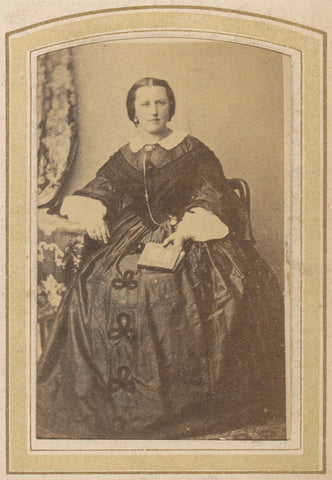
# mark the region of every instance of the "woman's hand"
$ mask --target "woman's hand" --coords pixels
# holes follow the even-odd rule
[[[177,246],[182,247],[184,244],[190,237],[186,235],[182,232],[177,230],[177,231],[173,233],[165,239],[162,245],[166,248],[169,244],[173,244],[175,246]]]
[[[69,219],[80,224],[87,232],[91,238],[101,243],[108,243],[110,236],[108,228],[104,220],[104,216],[106,215],[106,208],[100,201],[86,197],[76,196],[70,196],[65,198],[61,208],[61,215],[67,215]]]
[[[91,221],[88,221],[86,228],[88,235],[93,239],[99,242],[99,243],[103,243],[107,244],[110,238],[110,234],[107,226],[104,220],[102,219],[91,219]]]
[[[229,234],[229,229],[217,216],[203,208],[198,207],[186,212],[181,222],[179,222],[177,230],[164,240],[163,245],[165,247],[171,243],[175,245],[183,246],[186,240],[191,239],[194,241],[204,242],[210,240],[223,238]]]

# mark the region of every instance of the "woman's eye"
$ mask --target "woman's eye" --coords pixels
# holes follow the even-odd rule
[[[150,104],[147,102],[145,102],[140,105],[144,106],[148,106]]]

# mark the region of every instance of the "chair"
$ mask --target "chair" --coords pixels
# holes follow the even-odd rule
[[[249,237],[254,240],[251,224],[250,216],[251,210],[251,206],[250,191],[249,187],[247,183],[244,179],[238,178],[232,178],[227,180],[231,187],[239,197],[244,204],[247,212],[248,220]]]

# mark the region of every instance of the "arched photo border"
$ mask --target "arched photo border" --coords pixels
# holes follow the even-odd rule
[[[326,351],[325,286],[326,250],[326,120],[326,70],[326,32],[273,18],[222,9],[166,6],[155,8],[146,7],[104,10],[65,17],[27,27],[7,34],[6,43],[7,61],[7,218],[9,227],[7,233],[7,350],[7,471],[14,473],[196,473],[303,472],[323,472],[325,467],[325,453]],[[302,82],[301,95],[294,108],[300,115],[301,142],[301,156],[304,164],[300,213],[303,245],[301,265],[304,277],[301,306],[304,312],[303,331],[303,368],[301,378],[307,392],[311,392],[311,398],[303,397],[303,444],[298,453],[263,454],[231,452],[226,456],[211,454],[191,456],[177,453],[157,455],[155,451],[148,456],[124,455],[90,456],[65,454],[49,455],[41,451],[37,461],[32,451],[28,456],[26,443],[28,422],[15,422],[15,418],[25,412],[29,378],[26,373],[29,362],[26,357],[29,328],[25,337],[16,333],[25,329],[26,305],[24,292],[32,286],[27,284],[24,270],[26,241],[32,236],[28,226],[25,237],[22,232],[22,225],[29,225],[27,212],[22,206],[32,186],[27,180],[30,174],[23,175],[30,146],[28,131],[31,124],[31,114],[29,90],[31,60],[35,51],[57,44],[82,40],[90,31],[93,39],[102,32],[135,31],[138,23],[141,32],[143,23],[149,31],[183,31],[188,24],[188,30],[227,35],[232,35],[234,39],[254,37],[259,42],[267,42],[300,52]],[[321,321],[321,330],[314,332],[310,320],[318,317]],[[318,239],[313,235],[317,228],[323,233]],[[85,472],[79,469],[89,461]],[[38,463],[38,472],[33,470]],[[191,468],[185,471],[184,464]],[[139,462],[140,469],[134,469]],[[9,323],[9,311],[12,319]],[[93,468],[99,464],[99,470]]]

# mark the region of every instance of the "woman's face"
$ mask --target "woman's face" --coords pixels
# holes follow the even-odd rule
[[[135,113],[141,127],[148,133],[157,134],[164,130],[169,119],[169,109],[170,109],[165,87],[159,86],[145,86],[140,88],[136,91],[135,106]]]

